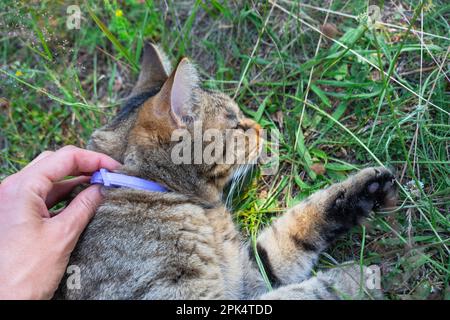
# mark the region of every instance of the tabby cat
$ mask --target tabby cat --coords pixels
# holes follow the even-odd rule
[[[202,130],[215,129],[224,132],[229,129],[239,132],[249,141],[256,141],[256,148],[250,150],[247,143],[239,152],[245,153],[246,161],[254,160],[260,153],[260,127],[253,120],[246,118],[233,100],[224,94],[201,89],[197,72],[193,64],[184,57],[172,72],[165,54],[155,45],[147,43],[144,50],[140,75],[130,97],[116,117],[108,124],[93,133],[88,148],[108,155],[124,164],[117,172],[157,182],[169,192],[155,192],[123,188],[101,188],[105,199],[81,238],[68,263],[80,267],[81,289],[68,289],[65,276],[54,298],[67,299],[337,299],[345,297],[359,298],[370,293],[360,284],[364,271],[357,267],[336,268],[311,274],[320,253],[338,237],[356,225],[375,208],[394,205],[396,194],[393,175],[383,167],[365,169],[341,183],[335,184],[314,194],[279,217],[275,222],[260,233],[255,250],[249,241],[244,241],[233,222],[232,216],[222,201],[223,190],[240,165],[219,163],[205,164],[174,164],[170,157],[174,144],[170,134],[180,127],[192,132],[195,121],[202,121]],[[257,264],[255,251],[273,288],[269,290]]]

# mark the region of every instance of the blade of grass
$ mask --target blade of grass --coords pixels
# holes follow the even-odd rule
[[[33,9],[30,9],[31,20],[35,31],[36,32],[43,49],[45,54],[40,54],[41,56],[45,58],[49,61],[53,61],[53,56],[48,46],[43,33],[39,26],[36,14]],[[32,50],[34,51],[40,53],[36,50]]]
[[[97,25],[118,51],[122,54],[132,67],[132,71],[136,72],[140,69],[134,60],[135,59],[132,59],[130,54],[126,48],[122,46],[122,45],[115,36],[111,33],[107,27],[99,18],[89,6],[87,6],[89,14]]]

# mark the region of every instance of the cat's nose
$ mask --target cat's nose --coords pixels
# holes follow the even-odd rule
[[[254,120],[248,119],[244,119],[240,121],[239,126],[245,131],[251,129],[255,130],[259,137],[260,135],[261,137],[262,130],[261,126],[256,122]]]

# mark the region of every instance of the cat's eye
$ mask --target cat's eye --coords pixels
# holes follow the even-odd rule
[[[235,121],[237,120],[237,116],[233,113],[229,113],[225,114],[226,119],[231,121]]]

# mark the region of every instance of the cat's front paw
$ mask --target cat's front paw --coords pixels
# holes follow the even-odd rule
[[[329,197],[326,210],[326,216],[337,224],[339,228],[343,231],[347,230],[360,222],[361,218],[366,217],[373,210],[381,208],[391,208],[395,206],[397,195],[394,175],[387,169],[382,167],[376,167],[374,168],[368,168],[363,170],[341,183],[336,184],[327,189]]]

